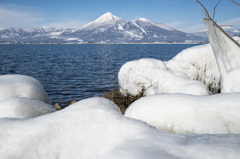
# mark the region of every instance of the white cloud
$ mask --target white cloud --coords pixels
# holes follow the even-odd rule
[[[16,27],[24,27],[22,28],[29,27],[34,27],[39,23],[44,21],[45,19],[45,18],[40,16],[36,14],[25,11],[21,11],[20,8],[12,5],[4,6],[5,5],[0,5],[0,26],[1,28]]]
[[[188,26],[184,27],[180,25],[175,27],[175,29],[176,29],[186,32],[191,33],[205,31],[207,30],[203,23],[199,24],[193,25],[192,26]],[[217,22],[217,24],[218,24],[224,28],[227,29],[225,28],[230,28],[228,27],[223,25],[228,25],[233,27],[234,28],[240,28],[240,18],[232,18],[234,19],[230,19],[222,22]]]
[[[8,4],[6,5],[1,5],[0,3],[0,28],[7,28],[14,27],[27,28],[40,27],[44,26],[55,27],[70,28],[74,28],[79,27],[86,23],[82,21],[73,19],[68,19],[60,20],[56,18],[56,21],[54,21],[48,22],[50,21],[44,13],[35,9],[36,8],[32,8],[21,6]]]
[[[240,17],[236,18],[230,19],[226,21],[220,23],[220,25],[233,25],[233,27],[235,27],[239,28],[240,26]]]
[[[45,24],[45,26],[51,27],[66,28],[76,28],[81,26],[87,23],[88,22],[83,22],[79,20],[70,20],[68,21],[64,21],[49,23]]]
[[[179,30],[189,33],[193,33],[197,32],[206,31],[206,28],[203,23],[200,24],[192,25],[184,27],[178,28]]]

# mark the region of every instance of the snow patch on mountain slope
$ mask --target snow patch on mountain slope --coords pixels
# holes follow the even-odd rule
[[[156,23],[149,20],[145,18],[139,18],[140,21],[146,22],[158,27],[171,31],[173,31],[173,29],[164,24]]]
[[[133,20],[132,23],[134,25],[138,28],[145,34],[147,34],[147,32],[140,26],[136,23],[136,20]]]
[[[139,35],[132,33],[134,32],[129,31],[125,31],[124,34],[125,36],[129,36],[134,38],[138,38],[136,39],[140,40],[144,37],[143,36],[139,36]]]

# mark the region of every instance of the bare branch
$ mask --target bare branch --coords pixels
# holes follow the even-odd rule
[[[210,18],[209,14],[207,10],[203,5],[202,3],[197,0],[196,1],[197,3],[201,5],[201,6],[204,10],[204,13],[207,18]]]
[[[234,2],[235,4],[240,6],[240,4],[236,2],[233,0],[232,0],[233,4]]]
[[[221,1],[222,0],[219,0],[215,7],[214,8],[213,19],[214,21],[215,13],[216,8]]]
[[[215,26],[220,29],[223,34],[224,34],[232,41],[239,47],[240,47],[240,44],[234,40],[231,36],[226,33],[214,20],[210,17],[208,12],[206,8],[197,0],[195,1],[200,4],[204,10],[205,12],[206,20],[208,20],[212,21]]]

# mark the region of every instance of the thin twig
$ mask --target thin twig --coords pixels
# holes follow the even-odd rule
[[[224,34],[233,42],[239,47],[240,47],[240,44],[237,42],[228,34],[213,20],[209,15],[207,9],[197,0],[195,1],[198,2],[203,8],[205,12],[205,16],[207,17],[206,20],[211,20],[216,27],[220,29],[223,34]]]
[[[235,4],[240,6],[240,4],[236,2],[233,0],[232,0],[233,4],[234,2]]]
[[[214,21],[215,13],[216,8],[221,1],[222,0],[219,0],[215,7],[214,8],[213,19]]]
[[[207,18],[210,18],[209,14],[207,10],[203,5],[202,3],[197,0],[196,1],[197,3],[201,5],[204,10],[204,13]]]

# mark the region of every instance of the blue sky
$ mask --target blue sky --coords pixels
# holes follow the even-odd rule
[[[201,10],[197,5],[195,0],[116,0],[118,1],[112,0],[0,0],[0,28],[18,27],[25,28],[29,28],[46,26],[59,27],[65,27],[74,28],[79,27],[89,22],[94,20],[106,12],[110,12],[117,16],[125,19],[126,20],[131,20],[143,17],[158,23],[164,23],[173,28],[187,32],[195,32],[203,30],[205,28],[201,20],[204,16]],[[215,19],[219,24],[234,25],[235,28],[240,28],[240,6],[235,5],[231,0],[222,0],[216,10],[216,14]],[[201,0],[201,1],[209,11],[212,16],[213,9],[218,0]],[[240,3],[240,0],[234,0],[239,3]]]

